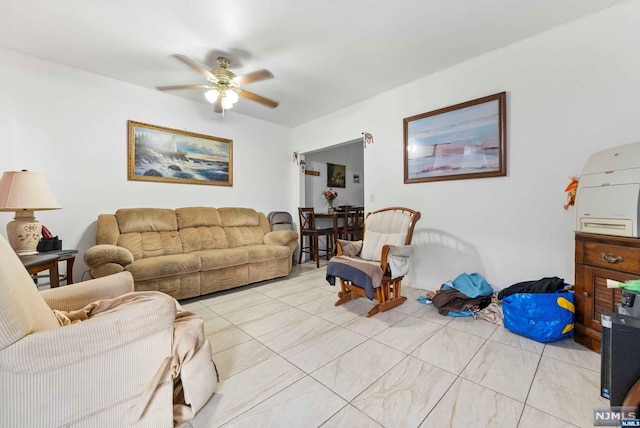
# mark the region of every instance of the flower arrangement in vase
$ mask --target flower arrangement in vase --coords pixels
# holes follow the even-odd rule
[[[329,214],[334,212],[333,201],[337,198],[338,194],[337,192],[330,188],[330,189],[323,191],[322,194],[323,198],[327,201],[329,208],[328,206],[328,210]]]

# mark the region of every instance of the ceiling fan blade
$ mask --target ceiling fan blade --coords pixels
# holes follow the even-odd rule
[[[216,80],[215,76],[211,73],[205,65],[187,56],[180,54],[174,54],[173,56],[181,61],[187,65],[207,79]]]
[[[210,88],[210,86],[205,84],[192,84],[188,85],[180,85],[162,86],[158,86],[155,88],[161,91],[173,90],[192,89],[206,89]]]
[[[239,96],[261,104],[267,107],[271,108],[275,108],[280,104],[277,102],[261,96],[249,91],[243,89],[238,92]]]
[[[244,75],[238,76],[233,80],[240,86],[264,80],[273,78],[273,74],[269,71],[265,69],[260,69],[262,70],[255,71]]]

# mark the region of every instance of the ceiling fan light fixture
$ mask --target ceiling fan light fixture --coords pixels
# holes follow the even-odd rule
[[[219,95],[217,90],[213,89],[210,90],[204,93],[204,95],[208,102],[212,104],[215,103]]]
[[[228,97],[224,96],[221,100],[222,108],[225,110],[231,109],[232,108],[234,104],[233,103]]]
[[[239,97],[237,93],[231,89],[227,89],[225,92],[225,99],[227,99],[232,103],[236,103],[239,99]]]

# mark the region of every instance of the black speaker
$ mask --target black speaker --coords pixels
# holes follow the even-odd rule
[[[608,312],[602,314],[601,321],[602,329],[601,352],[601,395],[610,400],[611,407],[621,406],[627,394],[631,388],[640,378],[640,319],[631,316]]]

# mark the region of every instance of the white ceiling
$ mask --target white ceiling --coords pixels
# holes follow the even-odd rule
[[[353,104],[437,71],[627,0],[395,0],[391,1],[359,0],[182,0],[3,0],[0,4],[0,46],[148,88],[165,85],[204,83],[204,78],[170,55],[181,53],[213,67],[216,57],[223,54],[233,60],[230,69],[238,75],[264,68],[274,73],[275,79],[250,84],[246,89],[280,102],[280,106],[272,110],[244,99],[240,100],[232,111],[293,127]],[[203,90],[170,91],[166,96],[181,96],[204,102]]]

